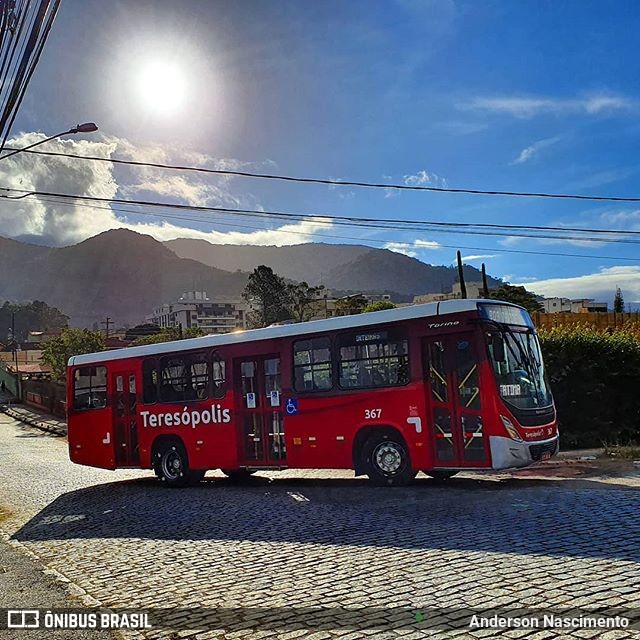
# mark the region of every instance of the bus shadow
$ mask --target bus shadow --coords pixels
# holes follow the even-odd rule
[[[178,490],[166,488],[153,478],[147,478],[97,485],[61,495],[13,535],[22,542],[75,539],[225,540],[389,547],[415,549],[442,549],[561,556],[624,559],[640,563],[640,491],[621,484],[605,484],[589,479],[574,480],[460,478],[441,484],[425,477],[409,487],[392,489],[371,487],[364,479],[275,479],[257,477],[240,487],[223,478],[210,478],[196,487]]]

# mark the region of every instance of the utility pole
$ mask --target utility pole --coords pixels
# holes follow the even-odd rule
[[[461,297],[463,299],[467,299],[467,295],[466,286],[464,278],[463,267],[462,262],[461,253],[458,249],[457,254],[457,260],[459,280],[460,281]]]
[[[112,319],[111,319],[108,315],[104,321],[100,323],[105,326],[105,339],[107,339],[108,341],[109,335],[109,331],[110,327],[113,323]]]
[[[12,311],[11,316],[11,336],[12,344],[13,358],[17,367],[18,362],[17,361],[16,336],[15,338],[15,312]]]
[[[485,299],[489,297],[489,292],[485,265],[486,264],[482,263],[481,268],[482,277],[483,291],[483,298],[486,298]]]

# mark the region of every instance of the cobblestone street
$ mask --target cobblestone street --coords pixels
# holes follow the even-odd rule
[[[88,602],[114,608],[179,608],[163,617],[164,627],[147,633],[149,637],[172,634],[171,625],[182,630],[179,637],[216,638],[414,638],[434,637],[623,638],[640,637],[635,630],[468,629],[470,610],[488,608],[511,610],[620,609],[640,611],[640,467],[628,463],[623,472],[592,471],[586,463],[559,477],[553,465],[511,475],[465,474],[441,485],[421,475],[413,486],[401,489],[375,488],[345,472],[296,472],[261,474],[246,486],[236,486],[214,473],[200,486],[182,490],[165,489],[148,472],[130,471],[111,472],[76,466],[68,461],[66,441],[19,424],[7,415],[0,414],[0,504],[7,512],[0,529],[17,546],[36,555],[43,566],[66,577],[70,591]],[[242,616],[245,623],[192,628],[185,608],[208,608]],[[425,620],[433,615],[456,628],[448,631]],[[426,617],[424,622],[415,621],[416,612]]]

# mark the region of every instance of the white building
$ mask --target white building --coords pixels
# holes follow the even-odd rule
[[[146,316],[146,321],[157,325],[162,328],[179,327],[183,329],[198,328],[207,334],[222,334],[231,332],[235,330],[243,330],[247,328],[246,319],[248,308],[245,303],[236,301],[224,302],[214,301],[209,299],[206,292],[196,291],[184,292],[176,302],[166,303],[153,309],[153,313]]]
[[[546,313],[553,313],[570,312],[572,311],[571,304],[571,300],[568,298],[553,297],[555,298],[547,298],[541,301],[545,312]]]
[[[452,291],[447,293],[435,293],[419,295],[414,297],[413,302],[415,304],[429,303],[462,298],[461,286],[459,282],[455,282],[452,287]],[[483,293],[484,291],[482,282],[472,281],[465,283],[467,295],[467,299],[476,299],[484,297]]]
[[[608,304],[605,302],[597,302],[592,299],[576,299],[572,300],[568,298],[553,297],[542,300],[542,304],[546,313],[606,313],[608,310]]]

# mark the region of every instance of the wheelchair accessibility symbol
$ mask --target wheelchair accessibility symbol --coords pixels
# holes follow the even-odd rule
[[[298,403],[297,399],[293,398],[289,398],[286,400],[285,409],[287,415],[296,415],[298,412]]]

